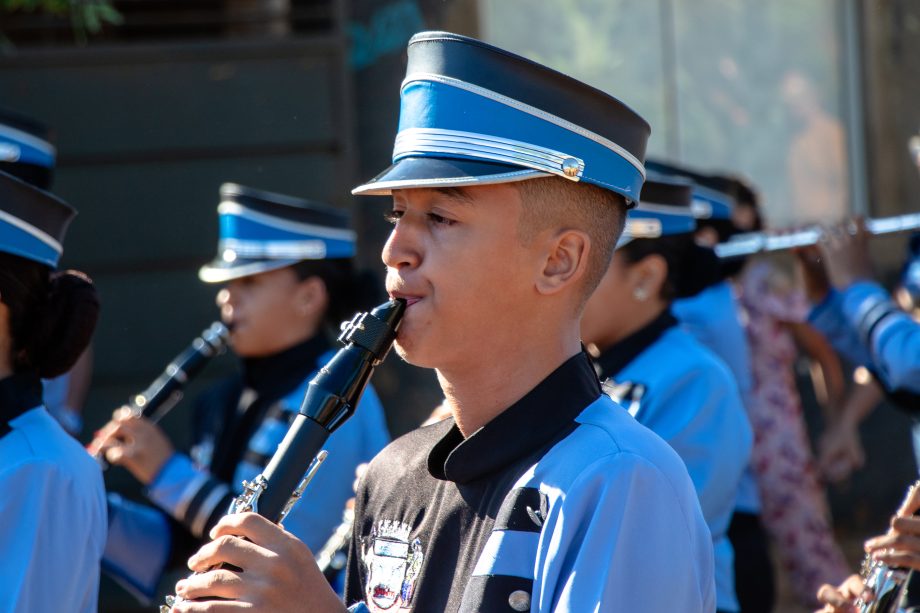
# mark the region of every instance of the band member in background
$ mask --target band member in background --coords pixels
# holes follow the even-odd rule
[[[706,287],[718,262],[711,249],[696,246],[693,234],[696,224],[691,211],[691,184],[662,179],[646,181],[638,207],[631,211],[611,265],[588,302],[582,321],[582,339],[597,352],[596,363],[606,391],[641,423],[665,439],[684,460],[695,487],[713,539],[718,610],[736,612],[740,610],[735,590],[732,547],[727,534],[737,498],[743,470],[748,464],[753,439],[745,408],[733,375],[717,357],[680,326],[670,307],[676,298],[694,295]]]
[[[56,159],[56,149],[52,143],[50,129],[40,122],[10,110],[0,109],[0,171],[6,172],[43,190],[49,191],[53,181]],[[82,411],[89,389],[93,365],[92,349],[90,345],[70,370],[56,377],[43,380],[45,406],[69,433],[76,435],[82,430]]]
[[[108,461],[124,466],[145,486],[148,498],[184,529],[178,533],[192,536],[192,550],[176,547],[181,539],[173,538],[173,557],[183,561],[199,544],[242,487],[242,483],[261,473],[299,410],[310,378],[335,354],[332,343],[340,323],[381,298],[373,281],[354,271],[355,237],[345,213],[324,205],[232,184],[221,186],[219,257],[199,271],[203,282],[224,284],[217,297],[223,322],[230,328],[230,346],[241,359],[241,370],[216,385],[199,400],[192,426],[193,447],[189,455],[175,450],[161,428],[148,420],[116,412],[113,422],[102,429],[106,436],[91,446],[105,451]],[[390,441],[383,412],[375,391],[368,387],[354,418],[345,423],[326,447],[331,454],[300,503],[286,519],[286,527],[311,548],[319,548],[339,524],[346,501],[351,497],[355,467],[368,461]],[[170,538],[163,538],[167,521],[163,514],[111,496],[109,537],[104,566],[142,597],[151,598],[170,554]],[[146,555],[135,555],[142,545]]]
[[[750,418],[755,404],[751,349],[746,332],[740,318],[740,307],[729,276],[737,271],[737,267],[713,260],[709,266],[698,266],[684,282],[692,282],[699,291],[691,295],[676,298],[672,305],[672,313],[682,327],[719,358],[733,375],[746,410]],[[728,529],[728,536],[734,555],[734,590],[741,613],[768,613],[773,610],[775,599],[775,585],[767,535],[761,519],[761,502],[753,467],[749,461],[741,476],[734,509]],[[683,167],[655,160],[647,166],[664,177],[678,177],[693,183],[690,211],[696,221],[694,235],[697,243],[708,248],[729,238],[735,231],[733,216],[737,208],[732,194],[720,183],[713,184],[710,177]]]
[[[739,259],[721,261],[721,278],[695,296],[675,301],[674,313],[684,326],[729,365],[739,385],[755,435],[750,467],[745,472],[728,535],[735,549],[736,586],[742,613],[771,612],[775,598],[768,535],[777,546],[773,548],[799,602],[813,607],[815,590],[823,583],[840,581],[847,573],[846,560],[835,541],[803,417],[800,396],[795,381],[794,362],[801,351],[813,360],[820,384],[815,395],[823,397],[829,413],[837,410],[844,395],[843,373],[837,356],[823,336],[806,322],[806,303],[794,280],[769,258]],[[697,241],[706,244],[726,241],[741,230],[735,220],[761,221],[756,192],[745,182],[733,176],[705,174],[681,167],[660,168],[694,180],[694,215],[697,219]]]
[[[0,487],[4,493],[0,500],[0,612],[60,611],[96,612],[100,563],[106,535],[106,513],[103,483],[99,467],[47,412],[42,403],[41,377],[52,377],[68,370],[88,345],[97,321],[100,303],[91,281],[76,271],[56,272],[65,230],[75,213],[73,209],[50,194],[0,171]]]
[[[620,102],[564,75],[481,42],[445,32],[427,32],[411,38],[393,166],[354,193],[392,195],[394,228],[383,250],[389,293],[409,302],[396,342],[397,351],[408,362],[435,370],[453,417],[398,438],[372,461],[357,491],[355,527],[348,564],[346,602],[356,610],[477,611],[714,611],[715,601],[711,539],[686,467],[670,447],[604,394],[580,343],[579,320],[585,302],[607,269],[629,203],[637,200],[644,176],[642,161],[650,127]],[[252,513],[224,517],[211,535],[216,538],[189,560],[196,572],[230,561],[243,572],[216,568],[177,583],[178,611],[221,611],[243,606],[266,611],[339,611],[346,607],[324,583],[308,549],[281,528]]]
[[[823,265],[832,287],[823,298],[817,297],[817,304],[809,316],[814,325],[821,329],[838,350],[855,363],[865,365],[897,404],[909,403],[908,410],[919,410],[920,406],[917,396],[920,392],[920,323],[912,320],[909,314],[899,308],[885,289],[875,282],[868,254],[868,236],[861,218],[826,228],[818,244]],[[815,275],[814,271],[806,265],[805,274]],[[904,394],[903,401],[899,402],[898,394]]]

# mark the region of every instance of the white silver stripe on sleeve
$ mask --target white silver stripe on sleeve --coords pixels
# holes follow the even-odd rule
[[[210,493],[201,504],[197,513],[191,525],[191,530],[193,534],[199,537],[203,536],[203,532],[207,521],[212,514],[217,504],[229,493],[229,489],[223,484],[218,484]]]

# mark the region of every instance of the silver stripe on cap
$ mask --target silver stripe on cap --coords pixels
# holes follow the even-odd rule
[[[27,233],[49,246],[60,255],[63,250],[62,246],[57,240],[40,229],[17,217],[0,209],[0,220],[14,226]]]
[[[56,157],[56,149],[50,142],[23,131],[4,124],[0,124],[0,138],[6,138],[15,142],[23,143],[52,157]]]
[[[646,176],[645,166],[635,156],[618,144],[592,131],[562,118],[489,89],[461,80],[434,73],[415,73],[406,77],[403,82],[401,88],[405,88],[410,83],[420,81],[431,81],[458,88],[478,95],[513,108],[544,120],[595,142],[614,152],[634,166],[641,174],[644,180]]]
[[[652,218],[639,218],[631,219],[627,218],[623,234],[633,238],[657,238],[662,236],[662,223],[660,219]]]
[[[408,155],[429,153],[436,154],[452,154],[506,164],[526,167],[560,176],[573,181],[580,181],[585,167],[584,161],[571,155],[529,143],[477,133],[435,128],[409,128],[400,132],[396,137],[393,154],[393,159]]]
[[[325,257],[327,252],[326,245],[322,240],[282,241],[252,241],[228,238],[219,241],[218,250],[221,254],[231,250],[238,258],[251,259],[266,257],[276,259],[321,259]]]

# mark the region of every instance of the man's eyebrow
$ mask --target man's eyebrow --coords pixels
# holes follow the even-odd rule
[[[432,190],[446,197],[456,201],[462,204],[472,204],[473,200],[465,189],[457,187],[439,187]]]

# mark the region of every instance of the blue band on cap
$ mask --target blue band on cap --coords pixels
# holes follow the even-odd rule
[[[693,232],[696,228],[696,221],[689,209],[677,210],[673,207],[644,202],[640,202],[638,207],[628,212],[621,241],[642,238],[657,238],[663,236],[687,233]]]
[[[731,214],[733,206],[733,202],[728,195],[695,184],[693,190],[691,207],[694,217],[698,219],[712,219],[727,220],[731,219]]]
[[[393,154],[394,163],[405,157],[460,158],[509,164],[557,175],[570,180],[591,183],[618,193],[632,201],[638,200],[645,173],[643,165],[623,148],[607,139],[565,120],[492,91],[455,79],[427,74],[408,77],[402,88],[399,132]]]
[[[0,251],[26,258],[46,265],[52,268],[56,268],[62,252],[60,244],[54,239],[35,227],[3,211],[0,211]]]
[[[56,153],[55,148],[48,142],[22,131],[0,123],[0,162],[21,163],[26,163],[48,168],[54,168]]]
[[[346,258],[355,256],[356,235],[353,231],[288,221],[257,212],[232,202],[223,202],[218,209],[220,230],[219,250],[233,250],[240,258],[255,259],[263,258],[274,259],[309,259]]]

